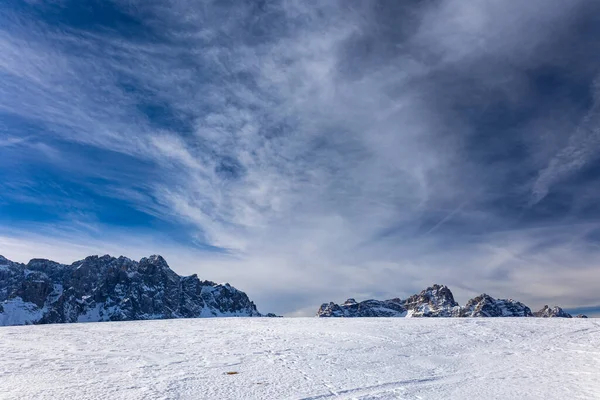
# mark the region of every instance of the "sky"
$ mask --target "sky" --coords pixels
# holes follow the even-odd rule
[[[0,255],[21,263],[35,257],[69,263],[94,253],[135,258],[161,253],[177,273],[231,284],[245,291],[261,310],[290,316],[313,315],[322,302],[406,297],[434,283],[449,285],[460,304],[484,291],[494,297],[518,299],[536,310],[546,304],[593,311],[600,308],[600,36],[600,2],[589,0],[228,1],[164,0],[4,0],[0,6]]]

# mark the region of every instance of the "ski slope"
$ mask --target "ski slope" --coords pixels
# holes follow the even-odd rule
[[[537,318],[405,319],[325,319],[231,318],[227,319],[200,319],[7,327],[0,328],[0,399],[340,399],[600,399],[600,323],[593,319],[545,319]]]

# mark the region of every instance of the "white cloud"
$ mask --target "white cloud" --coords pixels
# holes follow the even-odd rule
[[[224,10],[217,2],[170,1],[158,6],[146,3],[124,9],[161,34],[164,41],[146,42],[103,33],[55,29],[24,18],[10,30],[0,30],[0,71],[4,76],[0,88],[0,110],[37,121],[50,129],[47,137],[122,153],[158,168],[147,176],[123,173],[116,168],[96,172],[114,183],[109,193],[149,214],[195,226],[199,237],[230,252],[218,257],[143,237],[132,241],[86,242],[75,235],[55,242],[29,235],[20,240],[7,235],[1,245],[7,257],[49,256],[66,262],[100,250],[139,258],[146,253],[163,253],[178,272],[192,273],[189,263],[199,257],[207,261],[205,279],[229,280],[285,311],[306,308],[306,302],[319,302],[357,294],[406,295],[434,282],[459,284],[468,277],[469,287],[498,288],[494,295],[527,294],[521,270],[538,271],[549,259],[535,260],[535,266],[527,266],[538,238],[529,234],[499,246],[492,237],[459,245],[439,233],[454,220],[495,221],[494,213],[477,207],[489,195],[485,176],[472,171],[473,165],[465,156],[465,141],[474,131],[468,122],[436,104],[444,95],[435,78],[447,68],[464,68],[491,88],[503,90],[508,76],[518,75],[517,66],[527,66],[553,30],[563,27],[576,3],[482,1],[474,4],[451,0],[426,6],[414,16],[415,32],[408,38],[381,37],[393,50],[379,63],[368,63],[369,54],[353,53],[350,44],[378,30],[375,9],[366,15],[340,2],[270,4],[258,21],[251,4]],[[178,123],[159,124],[144,112],[143,106],[153,106]],[[549,168],[538,180],[540,194],[549,187],[562,166]],[[502,60],[488,76],[478,62],[492,56]],[[247,34],[253,27],[267,31],[261,36]],[[500,281],[493,277],[502,267],[508,271]],[[568,288],[561,299],[576,298]],[[589,272],[582,266],[581,278],[589,279]],[[567,260],[569,247],[559,247]],[[562,285],[550,276],[548,285]]]
[[[592,88],[594,96],[594,100],[593,104],[575,131],[569,137],[568,144],[563,148],[551,159],[546,167],[541,170],[533,186],[532,191],[531,203],[534,204],[539,202],[547,195],[554,184],[558,183],[583,168],[591,162],[598,158],[598,149],[600,149],[600,79],[597,78],[596,82]]]

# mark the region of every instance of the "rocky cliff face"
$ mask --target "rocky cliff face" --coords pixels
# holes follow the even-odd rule
[[[332,302],[323,304],[317,312],[317,316],[324,317],[406,317],[407,311],[403,303],[400,299],[395,299],[382,301],[374,300],[369,300],[358,303],[353,299],[348,299],[345,303],[338,305]]]
[[[460,311],[460,306],[454,299],[453,294],[447,286],[436,284],[415,295],[411,296],[404,301],[404,305],[408,311],[407,316],[410,317],[450,317],[457,316]]]
[[[496,299],[486,294],[481,295],[469,300],[463,308],[455,301],[452,293],[447,286],[436,284],[404,300],[396,299],[382,301],[374,300],[369,300],[358,303],[353,299],[347,300],[344,304],[324,303],[317,312],[317,317],[535,317],[563,317],[570,318],[571,316],[558,307],[549,308],[548,306],[534,314],[529,307],[520,302],[510,299]],[[583,314],[580,318],[586,318]]]
[[[347,300],[344,304],[338,305],[334,303],[324,303],[319,309],[317,313],[317,317],[446,317],[457,316],[460,309],[459,305],[455,301],[451,292],[446,286],[436,284],[412,296],[405,300],[397,298],[383,301],[375,300],[367,300],[359,303],[352,299]]]
[[[131,320],[228,316],[261,316],[255,306],[244,293],[227,284],[222,285],[207,281],[200,281],[196,275],[182,277],[172,271],[161,256],[150,256],[137,262],[124,257],[115,258],[107,255],[102,257],[92,256],[68,266],[47,260],[33,259],[27,264],[16,263],[0,256],[0,325]]]
[[[572,315],[566,312],[560,307],[556,306],[552,307],[545,305],[542,309],[534,313],[535,317],[550,318],[572,318]]]
[[[459,316],[464,317],[532,317],[533,315],[530,308],[520,302],[510,299],[495,299],[485,293],[468,301],[465,306],[461,308]]]

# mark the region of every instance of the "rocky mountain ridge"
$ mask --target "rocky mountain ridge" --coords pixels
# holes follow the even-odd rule
[[[125,257],[116,258],[106,255],[101,257],[91,256],[70,265],[60,264],[46,259],[33,259],[27,264],[15,263],[0,255],[0,325],[12,325],[56,323],[114,321],[156,319],[240,316],[249,317],[261,316],[254,304],[245,293],[227,284],[219,284],[209,281],[201,281],[196,274],[184,277],[175,273],[161,256],[155,255],[135,261]]]
[[[555,317],[570,318],[573,317],[557,306],[551,308],[546,306],[540,311],[533,313],[530,308],[520,302],[510,299],[496,299],[484,293],[468,301],[465,306],[460,306],[455,300],[448,286],[436,284],[402,301],[398,298],[387,300],[367,300],[360,303],[351,298],[341,305],[332,302],[328,303],[323,303],[317,312],[317,317],[537,317],[550,318]],[[579,315],[575,318],[588,318],[583,315]]]
[[[586,315],[580,314],[574,316],[564,311],[561,307],[555,306],[551,307],[546,304],[542,309],[534,313],[534,316],[538,317],[549,318],[557,317],[562,318],[588,318]]]

